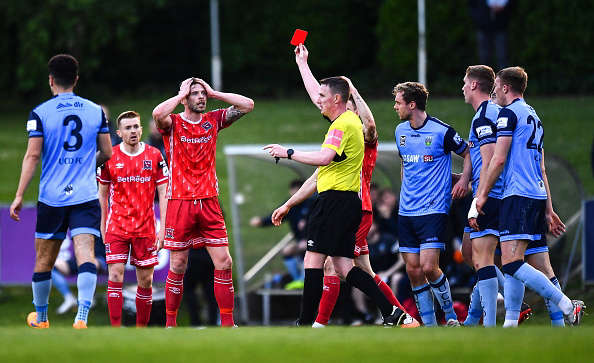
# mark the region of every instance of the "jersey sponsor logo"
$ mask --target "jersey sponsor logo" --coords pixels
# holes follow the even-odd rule
[[[192,138],[188,138],[184,136],[181,136],[180,139],[181,142],[192,143],[208,143],[212,138],[212,136],[210,135],[206,137]]]
[[[28,120],[26,126],[27,131],[33,131],[37,130],[37,120],[33,119],[32,120]]]
[[[124,163],[116,163],[116,169],[120,169],[124,168]]]
[[[433,155],[424,155],[423,158],[423,162],[433,162],[434,158],[433,160]]]
[[[211,129],[212,128],[212,124],[210,122],[206,121],[201,124],[202,128],[207,131]]]
[[[82,164],[82,157],[63,157],[58,159],[58,161],[60,165],[67,165]]]
[[[152,170],[152,160],[143,160],[143,170]]]
[[[400,138],[400,146],[405,146],[406,142],[406,135],[401,135]]]
[[[459,135],[460,134],[456,133],[453,138],[456,144],[460,144],[464,141],[463,140]]]
[[[506,117],[502,117],[497,119],[497,129],[506,128],[508,123],[508,118]]]
[[[429,136],[425,138],[425,145],[427,146],[431,146],[432,142],[432,136]]]
[[[494,134],[490,126],[481,126],[476,129],[478,137],[482,137]]]
[[[406,155],[402,155],[402,159],[406,162],[419,162],[420,159],[420,155],[415,154],[411,155],[405,154]]]
[[[66,195],[71,195],[73,193],[74,189],[72,185],[73,184],[70,184],[66,186],[63,190]]]
[[[151,180],[151,176],[143,177],[137,175],[135,176],[129,176],[125,177],[119,176],[118,175],[117,182],[134,182],[143,183],[150,182]]]

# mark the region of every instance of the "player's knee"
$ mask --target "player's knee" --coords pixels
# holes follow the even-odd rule
[[[423,275],[423,271],[420,265],[407,264],[406,266],[406,270],[407,274],[411,277],[416,277],[421,276]]]
[[[421,268],[423,272],[426,276],[431,275],[433,275],[438,268],[438,266],[434,263],[431,261],[427,262],[424,262],[421,266]]]
[[[327,276],[336,276],[337,274],[332,263],[330,259],[329,259],[325,262],[324,267],[324,275]]]
[[[153,278],[152,274],[148,274],[146,275],[138,276],[138,285],[143,288],[148,288],[152,287],[152,284]]]
[[[220,270],[224,270],[231,269],[232,267],[232,259],[230,255],[226,253],[226,255],[214,258],[213,263],[215,267],[215,269]]]
[[[184,258],[180,256],[173,256],[172,254],[170,261],[170,270],[174,272],[174,273],[181,274],[185,273],[187,265],[187,258]]]
[[[120,269],[120,266],[110,265],[109,268],[109,280],[113,282],[123,282],[124,276],[124,266],[122,265]]]

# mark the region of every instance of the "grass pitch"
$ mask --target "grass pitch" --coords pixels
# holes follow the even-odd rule
[[[227,361],[240,362],[305,362],[309,361],[340,362],[385,362],[400,361],[481,362],[486,361],[509,362],[589,362],[594,358],[591,344],[594,339],[594,327],[586,327],[562,329],[552,329],[548,327],[522,327],[518,329],[447,328],[391,329],[379,327],[330,327],[323,329],[276,327],[244,327],[237,329],[210,328],[202,330],[187,328],[166,329],[160,328],[123,328],[93,327],[81,332],[61,327],[44,330],[34,330],[24,327],[0,327],[0,337],[3,347],[0,351],[0,361],[65,362],[75,361],[94,362],[116,361],[137,362],[171,362],[194,361],[219,362]]]

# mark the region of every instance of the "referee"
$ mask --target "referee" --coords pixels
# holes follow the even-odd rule
[[[349,97],[349,84],[341,77],[332,77],[321,80],[317,103],[323,116],[331,122],[320,151],[312,152],[304,152],[286,148],[277,144],[271,144],[264,147],[272,157],[287,158],[302,163],[319,167],[317,183],[318,197],[313,206],[309,216],[307,234],[307,249],[304,260],[305,274],[301,313],[297,323],[302,326],[311,325],[314,321],[323,289],[323,268],[326,257],[330,255],[338,276],[367,294],[381,310],[385,325],[391,326],[398,325],[405,316],[403,311],[389,302],[378,287],[371,276],[358,267],[353,265],[355,242],[355,235],[361,220],[360,178],[364,153],[364,144],[361,119],[354,113],[345,107]]]

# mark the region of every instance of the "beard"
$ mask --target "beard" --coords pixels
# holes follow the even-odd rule
[[[188,107],[191,111],[196,113],[200,113],[204,111],[206,107],[206,103],[203,104],[195,103],[188,102]]]

